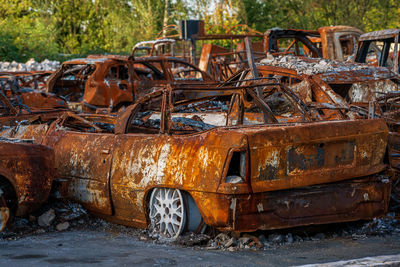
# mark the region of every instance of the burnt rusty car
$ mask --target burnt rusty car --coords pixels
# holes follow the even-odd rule
[[[386,67],[399,75],[399,63],[400,65],[399,56],[399,41],[400,29],[387,29],[378,31],[366,33],[360,36],[358,48],[356,57],[354,61],[361,63],[366,63],[375,66],[379,66]]]
[[[58,109],[68,109],[67,102],[63,99],[51,93],[47,93],[43,91],[29,87],[21,87],[21,77],[8,73],[0,73],[0,114],[16,114],[29,113],[41,111],[46,111]]]
[[[166,87],[148,94],[115,116],[96,114],[79,114],[67,113],[51,123],[24,125],[13,127],[0,133],[4,137],[34,138],[37,142],[51,147],[55,150],[56,186],[62,195],[82,203],[88,210],[111,221],[142,228],[151,227],[167,238],[174,238],[184,231],[202,229],[204,224],[226,231],[254,231],[258,229],[276,229],[304,225],[330,223],[372,218],[386,213],[390,189],[390,180],[380,178],[379,174],[387,168],[383,161],[387,142],[388,130],[385,121],[381,119],[318,121],[308,107],[286,86],[273,79],[265,79],[263,83],[254,83],[235,81],[213,88],[208,86],[186,87]],[[284,100],[286,108],[282,110],[258,97],[259,87]],[[182,90],[213,92],[199,98],[182,98]]]
[[[34,121],[40,121],[43,117],[45,122],[50,118],[56,118],[68,109],[67,102],[61,98],[52,94],[30,88],[24,88],[20,87],[20,81],[10,74],[2,74],[0,77],[0,127],[12,125],[28,124]]]
[[[204,82],[211,81],[210,76],[191,64],[176,58],[159,56],[160,57],[151,57],[135,58],[115,55],[101,56],[92,55],[82,59],[76,59],[64,62],[61,67],[50,76],[47,82],[47,91],[63,97],[67,99],[71,108],[92,112],[99,108],[108,108],[112,111],[116,111],[133,103],[138,99],[156,88],[167,84],[195,82]]]
[[[316,31],[307,30],[289,29],[287,30],[274,28],[265,32],[264,37],[264,52],[274,53],[278,52],[291,53],[297,56],[307,56],[317,58],[323,58],[332,60],[343,61],[354,58],[357,51],[357,43],[360,36],[363,32],[356,28],[348,26],[331,26],[327,27],[321,27]]]
[[[400,79],[399,75],[384,67],[371,67],[365,64],[344,64],[332,61],[288,56],[282,57],[273,57],[262,61],[257,68],[261,76],[272,76],[289,85],[306,104],[320,109],[320,115],[326,119],[336,119],[348,116],[355,118],[375,117],[384,118],[389,128],[388,155],[387,159],[393,173],[392,177],[394,186],[391,196],[397,203],[393,207],[400,205],[400,170],[400,105],[399,101],[400,93]],[[357,111],[351,114],[350,110]]]
[[[0,232],[5,227],[9,218],[15,216],[23,216],[28,214],[38,208],[42,203],[46,201],[49,195],[54,175],[54,153],[52,149],[48,147],[21,140],[12,140],[0,138]]]
[[[289,55],[275,57],[270,56],[260,62],[257,66],[258,71],[262,76],[271,77],[275,77],[280,81],[290,86],[305,103],[318,102],[322,108],[325,103],[325,112],[330,113],[329,109],[338,109],[342,108],[342,112],[346,112],[351,107],[363,107],[369,109],[369,105],[381,97],[392,92],[399,91],[400,77],[386,68],[380,67],[372,67],[365,64],[358,64],[344,63],[322,59],[315,59],[303,57],[297,57]],[[379,108],[374,104],[372,112],[380,112]]]

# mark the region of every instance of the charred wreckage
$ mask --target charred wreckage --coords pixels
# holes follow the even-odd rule
[[[265,33],[263,57],[254,58],[262,52],[254,51],[248,38],[241,52],[212,54],[213,48],[207,43],[199,64],[168,55],[155,55],[153,50],[143,57],[94,55],[65,62],[55,72],[0,72],[0,230],[4,228],[9,218],[25,215],[39,207],[51,195],[78,202],[93,214],[113,222],[141,228],[149,228],[165,238],[174,239],[186,231],[201,232],[208,226],[221,231],[245,232],[370,219],[384,215],[388,212],[390,201],[399,201],[399,145],[400,139],[398,115],[399,84],[397,48],[390,54],[390,44],[383,47],[385,58],[391,62],[390,69],[381,57],[377,64],[368,60],[367,46],[379,34],[361,35],[362,31],[349,27],[326,27],[314,32],[272,30]],[[214,71],[213,60],[227,55],[237,64],[223,75]],[[325,35],[336,36],[336,45],[347,45],[348,50],[335,50],[341,62],[329,59]],[[277,38],[295,38],[284,51],[269,51],[279,48]],[[344,51],[352,58],[372,64],[344,62]],[[388,42],[398,44],[397,32],[391,31]],[[151,42],[151,44],[172,44],[174,40]],[[234,61],[232,55],[244,52],[246,57],[237,57]],[[359,38],[361,43],[359,52],[355,46]],[[298,45],[301,40],[308,46],[303,48]]]

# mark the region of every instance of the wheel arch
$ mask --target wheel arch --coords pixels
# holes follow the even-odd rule
[[[10,172],[6,170],[0,168],[0,184],[2,181],[6,181],[11,184],[16,195],[19,196],[19,193],[16,179],[15,179],[13,174]]]
[[[5,175],[0,172],[0,186],[6,184],[6,185],[8,184],[12,190],[12,192],[8,192],[8,194],[12,194],[11,195],[11,199],[9,200],[14,200],[15,202],[15,207],[12,208],[12,212],[14,213],[18,210],[19,204],[18,199],[18,192],[17,188],[15,184],[15,181],[16,180],[7,178]],[[5,193],[7,194],[6,192],[3,193]]]

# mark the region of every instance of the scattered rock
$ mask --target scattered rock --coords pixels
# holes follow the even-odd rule
[[[217,235],[214,239],[215,240],[221,242],[223,242],[229,240],[230,238],[227,234],[223,233],[221,233]]]
[[[223,244],[223,246],[228,248],[234,246],[238,245],[237,244],[237,241],[235,237],[231,237],[233,238],[230,238],[227,242]]]
[[[239,248],[243,248],[244,247],[249,243],[251,239],[248,237],[242,237],[238,239],[238,244]]]
[[[243,236],[249,238],[253,241],[250,244],[250,245],[255,246],[258,248],[264,247],[263,246],[263,245],[258,238],[252,235],[246,234]]]
[[[326,236],[324,235],[326,234],[320,233],[316,234],[312,239],[313,240],[318,240],[325,239]]]
[[[267,240],[265,236],[262,234],[261,235],[260,234],[258,238],[259,240],[259,241],[263,243]]]
[[[58,231],[63,231],[68,229],[70,224],[68,223],[70,222],[63,222],[65,223],[60,223],[56,225],[57,232]]]
[[[227,250],[231,252],[237,251],[239,249],[237,247],[231,246],[233,247],[229,247]]]
[[[284,239],[284,236],[279,234],[272,234],[268,236],[268,240],[271,242],[278,244],[283,243]]]
[[[60,65],[60,61],[51,61],[47,59],[41,62],[37,62],[32,58],[25,63],[19,63],[14,61],[10,63],[11,62],[0,62],[0,71],[38,71],[42,70],[47,71],[53,71],[57,69]]]
[[[55,219],[56,215],[55,214],[54,209],[49,209],[48,211],[44,213],[40,216],[38,218],[38,224],[43,227],[46,227],[51,225]]]
[[[293,243],[294,239],[291,233],[288,233],[285,238],[286,242],[289,243]]]

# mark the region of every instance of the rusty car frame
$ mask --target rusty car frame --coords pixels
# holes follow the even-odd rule
[[[360,63],[366,63],[375,66],[379,66],[386,67],[399,75],[399,63],[400,65],[399,56],[399,41],[400,29],[386,29],[378,31],[366,33],[360,36],[360,38],[356,57],[354,61]]]
[[[91,112],[101,109],[109,109],[109,112],[116,111],[133,103],[139,98],[161,86],[168,84],[175,84],[193,82],[197,83],[201,81],[206,82],[212,81],[211,77],[207,74],[191,64],[174,57],[163,57],[165,56],[135,58],[115,55],[101,56],[93,55],[83,59],[76,59],[64,62],[59,69],[54,72],[49,78],[47,82],[47,91],[63,97],[67,99],[71,108]]]
[[[1,136],[11,138],[16,135],[20,138],[33,138],[37,142],[53,148],[55,152],[56,186],[62,195],[82,203],[88,210],[111,221],[142,228],[151,227],[165,237],[175,238],[184,231],[202,229],[204,224],[226,231],[254,231],[258,229],[276,229],[304,225],[330,223],[372,218],[384,214],[387,209],[390,190],[390,180],[380,178],[376,174],[385,170],[384,158],[388,132],[385,121],[381,119],[316,121],[311,112],[293,93],[290,88],[272,79],[263,79],[255,84],[252,78],[250,81],[232,81],[211,89],[209,85],[165,87],[148,94],[115,116],[96,114],[78,115],[68,112],[51,123],[34,124],[11,127],[1,132]],[[280,110],[258,96],[260,87],[272,97],[290,103],[288,110]],[[185,98],[181,95],[183,90],[192,91],[207,91],[207,95],[196,98]]]
[[[360,36],[363,32],[356,28],[349,26],[330,26],[326,27],[320,27],[317,31],[293,29],[281,29],[275,28],[266,31],[264,35],[264,53],[292,53],[297,56],[307,56],[317,58],[322,58],[340,61],[345,61],[354,58],[357,51],[357,43]],[[278,44],[284,40],[289,41],[288,45],[286,44],[282,47]]]

